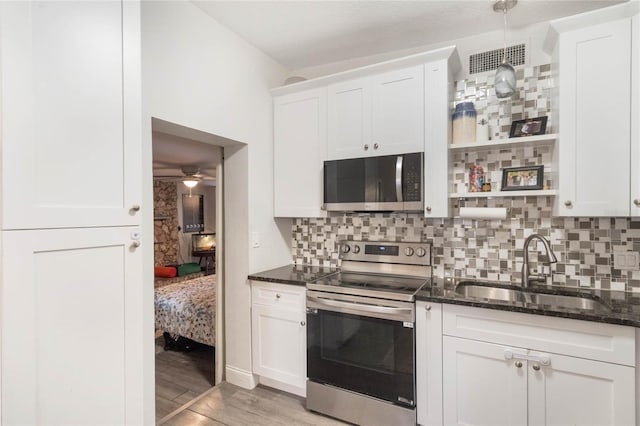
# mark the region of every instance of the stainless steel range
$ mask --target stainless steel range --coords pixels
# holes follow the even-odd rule
[[[340,246],[341,272],[307,284],[307,408],[360,425],[375,424],[412,425],[416,424],[415,403],[415,295],[431,278],[431,245],[423,243],[372,242],[345,241]]]

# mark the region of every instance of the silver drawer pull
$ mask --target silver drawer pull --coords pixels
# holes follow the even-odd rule
[[[536,355],[530,355],[526,354],[516,353],[509,349],[504,351],[504,356],[506,360],[517,359],[531,361],[538,363],[545,366],[550,366],[551,362],[549,355],[544,354]]]

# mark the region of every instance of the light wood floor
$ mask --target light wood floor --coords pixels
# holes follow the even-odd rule
[[[214,386],[214,348],[205,345],[195,346],[192,352],[164,351],[162,336],[156,342],[156,366],[155,370],[156,388],[156,420],[158,421],[210,389]]]
[[[164,426],[216,426],[225,425],[229,426],[244,425],[266,426],[279,425],[320,425],[327,426],[348,424],[331,418],[307,411],[304,407],[304,399],[272,389],[260,386],[252,390],[246,390],[231,384],[223,382],[199,398],[184,410],[160,423]]]

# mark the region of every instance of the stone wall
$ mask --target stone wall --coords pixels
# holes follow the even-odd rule
[[[178,264],[178,219],[177,196],[177,186],[175,182],[154,181],[154,265]]]

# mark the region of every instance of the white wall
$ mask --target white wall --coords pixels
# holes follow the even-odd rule
[[[206,15],[191,3],[179,1],[142,2],[143,62],[143,120],[146,124],[153,117],[226,138],[225,159],[226,296],[226,350],[227,369],[241,374],[226,377],[230,381],[242,382],[251,370],[250,337],[250,289],[246,278],[249,273],[291,263],[290,243],[291,233],[289,219],[277,222],[273,219],[272,122],[272,101],[268,89],[280,85],[284,80],[287,70]],[[262,242],[261,248],[249,248],[249,235],[257,231]],[[145,206],[152,206],[152,191],[146,190]],[[153,317],[152,296],[148,303],[149,318]],[[144,136],[150,146],[151,135],[150,128]]]
[[[358,58],[312,67],[299,69],[291,71],[290,75],[301,76],[309,79],[402,57],[447,46],[456,45],[462,65],[460,72],[455,76],[456,80],[468,78],[468,59],[469,55],[503,47],[503,31],[499,30],[480,34],[469,37],[413,48],[389,52],[382,54]],[[509,28],[507,32],[507,46],[524,43],[527,45],[526,66],[531,66],[550,63],[550,57],[543,49],[543,44],[549,27],[549,23],[540,23],[518,28]]]

